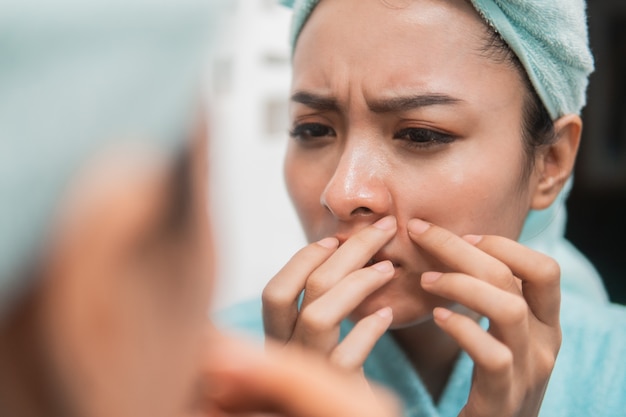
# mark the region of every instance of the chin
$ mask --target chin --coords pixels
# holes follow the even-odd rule
[[[384,287],[379,290],[368,297],[355,309],[349,317],[351,321],[355,322],[374,313],[379,310],[388,306],[392,308],[393,316],[393,320],[390,329],[399,329],[417,325],[433,319],[432,311],[435,307],[448,305],[450,302],[442,298],[433,296],[420,291],[419,294],[408,294],[400,289],[395,290],[391,288]]]

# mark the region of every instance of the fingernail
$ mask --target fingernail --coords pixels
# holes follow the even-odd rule
[[[336,248],[338,245],[338,241],[336,238],[332,237],[328,237],[323,239],[322,239],[317,242],[316,243],[321,246],[329,249]]]
[[[393,270],[393,266],[391,262],[389,260],[385,260],[372,265],[372,268],[377,270],[377,271],[385,273],[390,272]]]
[[[483,237],[479,235],[470,235],[472,234],[463,236],[463,239],[470,243],[470,244],[475,245],[479,243],[482,239]]]
[[[377,315],[382,318],[390,318],[394,315],[393,314],[391,307],[384,307],[376,312]]]
[[[396,227],[396,221],[395,217],[391,216],[387,216],[379,220],[375,223],[374,222],[374,227],[375,227],[382,230],[388,230],[392,229]]]
[[[433,311],[433,317],[437,320],[444,321],[448,319],[452,314],[453,313],[449,310],[444,308],[438,307],[436,307]]]
[[[420,234],[424,232],[429,228],[430,228],[431,224],[419,219],[413,219],[409,221],[408,226],[407,226],[410,233],[415,234]]]
[[[434,282],[441,277],[442,273],[440,272],[426,272],[422,274],[422,279],[420,280],[424,283],[430,283]]]

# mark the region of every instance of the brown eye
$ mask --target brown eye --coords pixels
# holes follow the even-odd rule
[[[396,139],[407,141],[410,146],[423,147],[427,147],[451,143],[456,139],[454,136],[429,129],[419,128],[406,128],[395,133],[393,138]]]
[[[337,136],[331,127],[317,123],[304,123],[295,126],[289,133],[291,137],[300,142],[313,144],[326,138]]]

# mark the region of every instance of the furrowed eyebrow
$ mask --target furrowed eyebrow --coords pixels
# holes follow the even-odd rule
[[[397,97],[369,102],[368,101],[368,106],[372,112],[378,113],[401,112],[428,106],[447,105],[455,105],[461,103],[462,100],[443,94],[424,94],[422,95],[417,95]]]
[[[339,106],[336,99],[329,97],[307,92],[300,91],[295,93],[291,97],[291,101],[305,105],[316,110],[327,111],[339,111]]]

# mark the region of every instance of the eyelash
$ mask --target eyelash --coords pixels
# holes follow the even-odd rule
[[[303,143],[312,145],[323,138],[336,136],[335,131],[331,127],[318,123],[303,123],[294,126],[289,132],[290,137]]]
[[[452,135],[425,128],[404,128],[394,134],[393,139],[406,141],[406,146],[413,148],[424,149],[451,143],[457,138]],[[318,123],[303,123],[294,126],[289,132],[290,137],[304,144],[311,145],[315,145],[324,138],[329,137],[335,137],[336,133],[331,127]]]
[[[406,141],[406,145],[410,147],[424,149],[451,143],[457,138],[455,136],[429,129],[421,128],[405,128],[395,133],[392,138]]]

